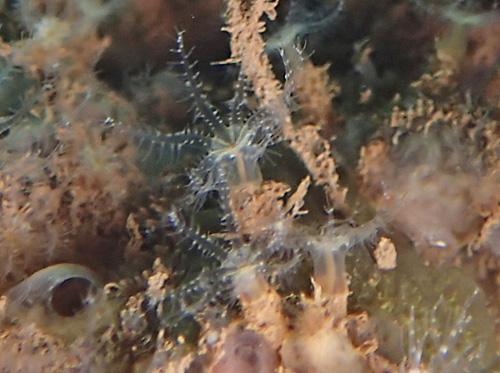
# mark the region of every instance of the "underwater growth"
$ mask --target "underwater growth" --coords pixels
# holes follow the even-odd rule
[[[132,0],[120,1],[28,0],[0,2],[0,366],[2,371],[151,372],[487,372],[499,370],[499,251],[497,247],[499,192],[499,19],[496,1],[282,0]]]

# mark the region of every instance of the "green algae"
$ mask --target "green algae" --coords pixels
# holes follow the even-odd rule
[[[427,266],[418,255],[407,240],[399,237],[393,239],[398,252],[397,266],[394,270],[385,272],[379,270],[367,250],[352,250],[347,257],[347,271],[351,277],[349,304],[350,312],[368,311],[374,324],[380,347],[377,352],[391,361],[399,363],[403,362],[409,368],[418,368],[421,363],[432,370],[447,371],[453,367],[462,371],[489,371],[498,364],[493,320],[488,311],[485,295],[472,278],[459,269],[451,266],[438,268]]]

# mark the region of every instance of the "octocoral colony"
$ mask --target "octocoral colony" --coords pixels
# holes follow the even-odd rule
[[[497,1],[365,0],[20,0],[1,2],[0,89],[0,342],[1,372],[403,372],[500,371],[500,264],[499,233],[500,131],[500,18]]]

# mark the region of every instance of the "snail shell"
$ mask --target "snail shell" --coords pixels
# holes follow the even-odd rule
[[[116,315],[116,308],[107,299],[104,285],[93,271],[83,266],[75,264],[57,264],[38,271],[11,289],[7,293],[6,316],[10,321],[22,323],[33,323],[38,327],[58,336],[63,336],[68,339],[73,339],[81,335],[92,334],[113,322]]]

